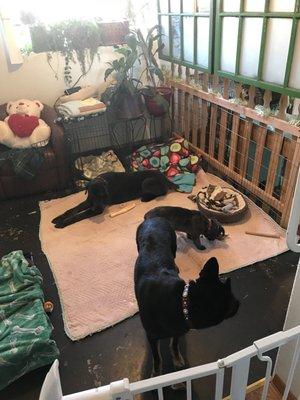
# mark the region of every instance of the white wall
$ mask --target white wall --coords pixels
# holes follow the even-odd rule
[[[292,292],[284,326],[284,331],[300,324],[300,260],[296,274]],[[282,348],[279,352],[275,368],[275,372],[285,383],[287,378],[290,365],[294,349],[294,343],[290,344],[282,347]],[[300,361],[296,368],[295,374],[291,388],[291,392],[295,395],[298,400],[300,400]]]
[[[10,100],[16,100],[19,98],[37,99],[49,105],[53,105],[57,97],[61,95],[66,87],[63,77],[64,59],[54,53],[52,62],[55,68],[59,67],[58,72],[58,80],[55,75],[48,65],[46,53],[36,54],[33,53],[24,59],[24,64],[17,66],[13,66],[9,65],[6,57],[5,49],[2,37],[0,35],[0,104],[4,103]],[[88,84],[95,85],[99,85],[103,84],[104,78],[104,72],[107,67],[107,62],[117,57],[112,47],[100,47],[100,63],[96,57],[90,73],[80,81],[79,85],[83,86]],[[78,64],[72,65],[73,81],[75,81],[81,72]]]

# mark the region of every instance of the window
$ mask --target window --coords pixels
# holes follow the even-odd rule
[[[224,0],[217,2],[216,19],[215,71],[218,75],[249,84],[298,97],[300,97],[300,0]]]
[[[175,62],[190,67],[194,67],[201,70],[211,72],[212,66],[212,62],[211,53],[212,55],[213,34],[212,30],[213,4],[210,0],[160,0],[158,3],[158,13],[162,36],[160,41],[164,44],[164,48],[160,52],[160,58],[166,60]]]
[[[156,23],[156,17],[154,9],[151,13],[150,4],[152,0],[111,0],[105,6],[100,0],[87,0],[83,3],[69,0],[53,0],[49,2],[43,2],[42,7],[40,1],[36,0],[29,0],[26,2],[19,0],[8,1],[2,4],[0,0],[0,24],[4,25],[5,21],[8,24],[15,43],[16,47],[26,53],[30,52],[31,48],[31,36],[29,26],[41,23],[47,25],[51,25],[68,20],[85,20],[102,22],[121,21],[127,19],[140,26],[145,30],[148,29]],[[5,31],[5,40],[7,41],[6,35]]]
[[[158,0],[158,15],[164,47],[160,52],[160,58],[183,65],[212,73],[251,85],[300,98],[300,0]]]

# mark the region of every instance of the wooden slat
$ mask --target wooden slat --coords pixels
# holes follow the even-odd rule
[[[218,157],[218,161],[222,163],[223,163],[224,159],[225,146],[226,136],[227,125],[228,113],[223,109],[221,109],[220,127],[219,134],[219,140]]]
[[[264,96],[263,97],[264,103],[263,105],[265,109],[270,108],[270,103],[272,99],[272,92],[269,90],[265,90]]]
[[[292,161],[291,166],[290,172],[288,180],[288,186],[285,195],[284,200],[285,206],[282,215],[281,224],[283,227],[287,227],[293,198],[298,172],[300,163],[300,138],[298,138],[296,143],[292,143],[295,147],[295,149]]]
[[[173,88],[173,91],[171,99],[171,112],[173,124],[174,128],[178,131],[178,125],[177,127],[178,117],[178,110],[177,105],[178,105],[177,101],[178,97],[178,90],[175,88]]]
[[[212,105],[211,107],[210,124],[209,143],[209,154],[213,157],[214,157],[215,141],[216,137],[217,117],[217,105]]]
[[[200,140],[200,148],[204,150],[205,150],[206,131],[207,127],[208,117],[207,102],[204,100],[202,100],[202,110],[201,121]]]
[[[213,92],[217,93],[219,88],[219,77],[217,75],[213,75],[212,78],[212,86]]]
[[[280,118],[285,120],[286,116],[286,111],[288,104],[288,96],[283,94],[282,94],[280,98],[279,105],[279,109],[278,118]]]
[[[292,163],[293,157],[294,157],[295,147],[292,140],[285,138],[283,142],[282,154],[286,159],[286,163],[283,180],[280,199],[283,203],[284,202],[289,184],[289,180]]]
[[[191,118],[190,111],[190,95],[187,93],[185,93],[184,96],[184,111],[182,114],[182,118],[184,129],[184,134],[185,138],[189,140],[190,128],[190,116]]]
[[[204,92],[208,92],[208,89],[209,77],[207,73],[203,73],[203,80],[202,87]]]
[[[237,146],[238,138],[239,126],[239,122],[240,120],[239,115],[235,114],[233,116],[232,128],[230,146],[229,167],[230,169],[234,170],[234,168],[237,156]]]
[[[236,99],[242,99],[242,84],[240,83],[236,84],[235,85],[235,95]]]
[[[185,73],[186,83],[189,84],[190,82],[190,69],[187,67],[186,66]]]
[[[191,150],[200,155],[206,160],[214,167],[218,169],[222,173],[223,173],[232,179],[243,187],[247,189],[267,203],[274,208],[280,212],[284,209],[284,204],[278,200],[268,194],[263,190],[255,185],[251,182],[244,178],[236,172],[231,170],[225,165],[213,158],[203,150],[191,144],[190,145]],[[175,133],[174,136],[180,138],[181,136]]]
[[[193,113],[192,118],[193,116],[192,131],[192,137],[191,141],[196,147],[197,145],[198,130],[199,124],[199,99],[195,96],[193,96],[193,106],[192,104]]]
[[[248,91],[249,97],[248,103],[248,107],[254,109],[255,105],[255,99],[256,89],[255,87],[251,85]]]
[[[182,118],[181,116],[182,112],[182,100],[183,92],[178,87],[177,92],[177,121],[176,125],[179,132],[182,132],[182,124],[181,126]]]
[[[253,122],[249,119],[247,119],[245,123],[243,131],[241,131],[242,138],[241,155],[241,162],[240,173],[242,177],[246,177],[248,161],[249,148],[250,144],[251,135],[253,124]]]
[[[300,137],[300,127],[295,126],[288,123],[288,122],[273,116],[264,116],[260,115],[254,110],[248,107],[233,103],[226,99],[215,96],[213,93],[208,93],[203,90],[185,84],[177,81],[172,80],[170,83],[173,87],[177,87],[207,101],[221,106],[228,110],[232,110],[239,114],[245,115],[245,116],[258,121],[266,125],[270,125],[274,126],[274,128],[290,133],[295,136]]]
[[[268,173],[266,183],[265,191],[270,194],[272,195],[273,193],[276,176],[278,165],[280,153],[282,147],[283,139],[283,132],[276,130],[275,133],[269,133],[271,134],[273,139],[270,148],[271,153],[270,162],[268,168]]]
[[[223,89],[223,98],[228,100],[229,98],[229,88],[230,82],[228,78],[224,78]]]
[[[256,149],[254,158],[254,162],[252,179],[252,183],[257,186],[259,185],[259,179],[262,162],[264,147],[266,139],[267,128],[265,127],[259,127],[258,130],[258,134],[259,132],[256,142]]]

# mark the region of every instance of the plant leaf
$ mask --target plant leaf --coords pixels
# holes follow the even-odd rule
[[[132,34],[129,34],[125,37],[126,43],[129,47],[131,49],[134,51],[136,50],[138,43],[137,39],[135,34],[131,33]]]
[[[163,82],[164,81],[164,77],[162,72],[160,68],[155,68],[154,72],[155,74],[159,79],[159,80]]]
[[[106,69],[104,77],[105,82],[109,76],[114,70],[114,68],[110,68]]]

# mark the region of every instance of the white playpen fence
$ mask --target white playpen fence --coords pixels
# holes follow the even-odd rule
[[[286,400],[289,392],[300,351],[300,325],[285,332],[279,332],[262,339],[256,341],[250,346],[227,357],[211,363],[132,383],[125,379],[114,382],[108,385],[72,394],[63,396],[61,386],[58,367],[59,365],[57,359],[53,364],[44,382],[40,396],[40,400],[132,400],[136,394],[140,394],[154,390],[157,391],[159,400],[164,400],[163,388],[184,382],[186,383],[186,400],[192,400],[192,381],[196,379],[206,377],[213,374],[216,378],[214,400],[223,400],[223,389],[225,369],[232,367],[230,396],[232,400],[240,400],[245,399],[246,393],[250,363],[251,357],[258,357],[261,361],[266,363],[265,380],[261,399],[266,400],[269,384],[271,379],[272,359],[264,354],[269,351],[280,347],[292,341],[295,341],[294,353],[290,367],[284,394],[282,399]]]
[[[266,400],[272,373],[272,359],[264,353],[273,349],[277,349],[290,342],[294,341],[294,351],[289,370],[282,399],[287,400],[300,352],[300,325],[286,331],[282,331],[256,341],[250,346],[227,357],[211,363],[132,383],[125,379],[97,388],[63,396],[58,368],[59,364],[57,359],[53,364],[44,382],[40,396],[40,400],[133,400],[135,395],[156,390],[159,400],[164,400],[163,388],[184,382],[186,383],[186,400],[192,400],[192,380],[212,375],[216,377],[214,399],[223,400],[224,375],[226,369],[232,368],[230,394],[232,400],[245,400],[251,358],[256,357],[266,364],[265,377],[261,400]],[[297,232],[300,214],[300,171],[299,173],[287,233],[287,242],[290,249],[296,252],[300,252],[299,238]]]

